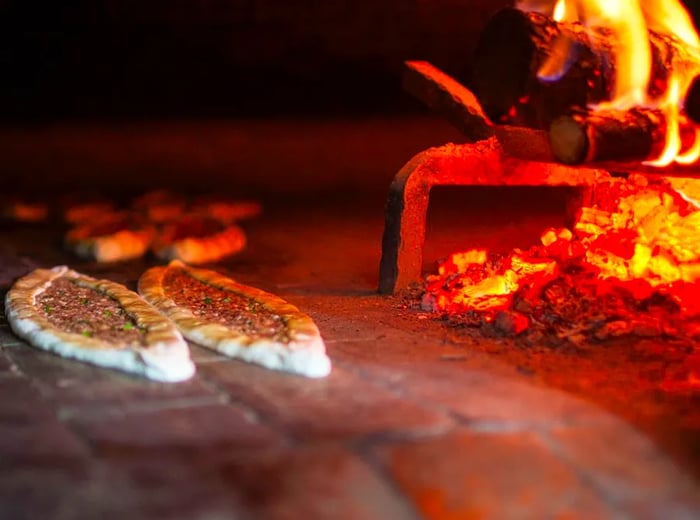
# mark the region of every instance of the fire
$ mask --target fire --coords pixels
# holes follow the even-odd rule
[[[614,56],[608,57],[615,65],[615,82],[610,100],[591,107],[593,110],[612,109],[626,110],[635,107],[644,107],[661,111],[666,122],[665,141],[663,150],[658,157],[646,163],[652,166],[662,167],[672,163],[693,164],[700,155],[700,133],[682,114],[682,105],[693,78],[700,72],[700,41],[690,16],[678,0],[560,0],[547,2],[540,0],[519,0],[518,7],[523,10],[543,12],[562,22],[580,22],[589,32],[608,31],[616,37]],[[690,56],[697,57],[681,65],[673,63],[661,95],[650,96],[649,91],[653,68],[649,30],[680,41]],[[562,77],[570,66],[575,49],[571,42],[562,38],[553,44],[550,57],[540,68],[537,76],[544,81],[550,81]],[[685,147],[680,135],[685,128],[695,137]]]
[[[581,280],[597,280],[596,292],[602,287],[623,286],[640,300],[657,293],[673,299],[687,315],[700,315],[700,299],[696,293],[700,277],[700,210],[680,195],[669,182],[662,180],[651,181],[640,175],[625,180],[616,179],[597,187],[594,205],[580,209],[573,229],[548,229],[541,235],[541,244],[524,251],[516,250],[505,256],[490,254],[482,248],[454,254],[440,264],[438,274],[427,278],[423,306],[428,310],[462,313],[472,311],[490,314],[512,308],[515,297],[524,293],[539,294],[546,285],[566,274],[577,273]]]

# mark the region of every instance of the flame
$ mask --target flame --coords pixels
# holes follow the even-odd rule
[[[516,5],[524,11],[540,11],[558,21],[567,22],[581,22],[589,33],[603,29],[612,33],[617,41],[614,56],[610,57],[615,67],[615,80],[611,100],[589,107],[595,110],[612,109],[625,110],[635,107],[644,107],[658,110],[663,113],[666,124],[663,150],[658,157],[645,164],[661,167],[672,163],[693,164],[700,155],[700,133],[696,127],[692,129],[690,145],[685,148],[680,131],[692,127],[681,112],[683,101],[694,77],[700,73],[700,40],[688,12],[678,0],[561,0],[546,2],[535,0],[521,0]],[[698,58],[685,61],[681,64],[673,63],[662,94],[654,98],[649,95],[649,85],[652,78],[652,57],[649,30],[681,41],[689,56]],[[553,43],[551,55],[540,68],[537,75],[544,81],[556,80],[565,74],[572,61],[572,45],[563,37]]]
[[[525,251],[516,249],[506,256],[496,256],[481,248],[453,254],[440,264],[437,275],[427,277],[423,304],[425,309],[452,312],[479,311],[487,314],[512,308],[516,294],[526,291],[537,292],[575,265],[577,271],[591,274],[604,287],[605,283],[628,284],[640,299],[649,296],[653,291],[674,296],[686,314],[700,316],[700,208],[680,195],[672,181],[656,180],[652,183],[645,177],[634,175],[625,180],[614,179],[597,189],[597,204],[580,208],[573,230],[549,228],[541,234],[540,244]],[[696,190],[700,190],[700,183],[694,180]]]

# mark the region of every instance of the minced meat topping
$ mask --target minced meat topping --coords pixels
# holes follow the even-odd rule
[[[181,269],[169,268],[163,282],[165,293],[179,306],[189,308],[196,317],[219,323],[244,335],[256,338],[264,338],[281,342],[289,342],[290,338],[286,322],[282,316],[274,313],[263,304],[251,298],[236,292],[220,288],[200,281]]]
[[[66,278],[60,278],[51,283],[48,288],[39,295],[36,300],[36,305],[51,323],[61,330],[72,333],[81,334],[87,337],[93,337],[113,343],[144,343],[145,330],[139,328],[134,320],[121,306],[116,300],[93,289],[79,285],[73,280]]]

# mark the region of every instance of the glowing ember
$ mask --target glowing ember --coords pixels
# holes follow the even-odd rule
[[[595,110],[614,109],[628,110],[633,107],[658,108],[664,115],[666,127],[664,148],[658,157],[646,164],[662,167],[672,163],[693,164],[700,155],[700,132],[682,115],[682,105],[691,82],[700,71],[700,39],[687,12],[678,0],[559,0],[555,1],[529,0],[520,0],[517,5],[521,10],[542,12],[561,22],[580,22],[587,32],[606,31],[614,35],[617,42],[610,60],[615,64],[615,82],[611,100],[590,108]],[[661,95],[650,96],[650,83],[660,79],[652,77],[652,56],[649,43],[649,29],[681,42],[691,60],[672,64]],[[567,71],[573,60],[576,50],[572,42],[562,37],[552,45],[550,58],[543,64],[538,72],[538,77],[544,81],[552,81],[562,77]],[[694,140],[687,141],[680,138],[682,133],[694,134]]]
[[[665,180],[650,181],[643,176],[632,176],[627,180],[615,179],[596,187],[593,206],[580,209],[573,229],[548,229],[541,235],[541,244],[524,251],[517,249],[507,255],[488,254],[483,248],[454,254],[440,264],[438,274],[427,277],[422,303],[425,310],[465,315],[476,312],[482,321],[491,322],[503,312],[519,311],[525,301],[530,312],[512,318],[509,326],[518,332],[528,327],[528,320],[544,313],[531,311],[543,302],[551,303],[548,313],[561,313],[563,307],[580,306],[587,297],[589,311],[603,305],[602,300],[613,294],[630,309],[646,312],[653,302],[665,301],[661,307],[678,317],[700,316],[700,210],[692,203],[686,200]],[[626,327],[625,315],[616,306],[613,314],[617,329]],[[571,323],[584,318],[573,311]],[[663,328],[667,315],[655,325]],[[608,319],[596,317],[601,327]]]

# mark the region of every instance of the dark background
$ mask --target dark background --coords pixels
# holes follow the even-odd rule
[[[406,59],[427,59],[452,72],[465,72],[480,29],[493,12],[510,3],[506,0],[358,0],[353,2],[325,0],[85,0],[70,1],[0,0],[0,114],[6,118],[161,117],[238,116],[346,114],[410,110],[417,106],[401,94],[399,82],[401,62]]]
[[[426,59],[463,79],[468,78],[470,60],[480,30],[493,12],[513,2],[506,0],[360,0],[352,2],[327,0],[89,0],[62,1],[0,0],[0,116],[7,118],[31,118],[241,116],[366,113],[413,110],[418,106],[400,92],[399,80],[402,59]],[[700,0],[688,2],[693,12],[699,12]]]
[[[492,14],[513,1],[506,0],[211,0],[0,0],[0,176],[9,188],[23,190],[68,190],[80,185],[103,191],[169,186],[175,189],[227,189],[237,196],[282,197],[339,192],[363,201],[373,192],[381,202],[395,173],[414,155],[427,148],[465,139],[451,126],[402,91],[400,83],[403,60],[426,59],[468,83],[470,64],[480,32]],[[700,12],[700,0],[692,0],[693,12]]]

